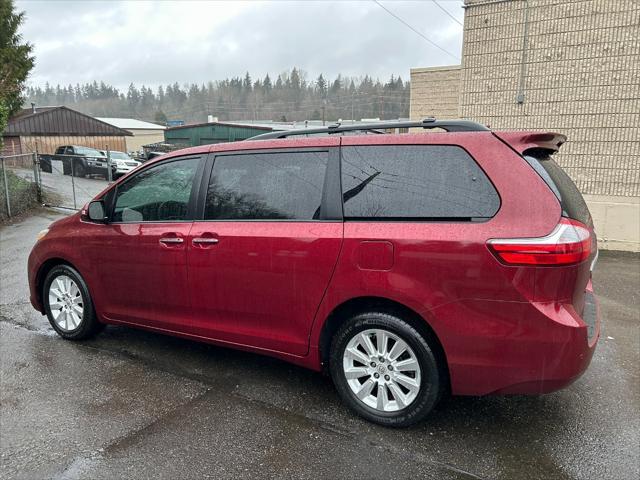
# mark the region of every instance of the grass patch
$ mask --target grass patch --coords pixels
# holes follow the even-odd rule
[[[37,193],[37,187],[32,181],[22,178],[8,169],[6,171],[9,194],[9,198],[12,216],[16,216],[21,214],[38,206]],[[0,167],[0,222],[4,222],[9,218],[7,208],[5,187],[2,169]]]

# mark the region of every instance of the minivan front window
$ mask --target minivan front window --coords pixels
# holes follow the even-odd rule
[[[117,188],[116,198],[112,218],[113,222],[135,223],[151,221],[179,221],[188,219],[188,207],[194,178],[199,162],[199,158],[191,158],[182,160],[167,162],[145,169]]]

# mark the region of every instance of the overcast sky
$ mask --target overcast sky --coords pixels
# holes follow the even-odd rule
[[[440,8],[441,6],[462,23],[462,0],[443,0],[402,1],[380,0],[382,5],[411,26],[405,25],[373,1],[248,1],[102,1],[17,0],[17,9],[27,13],[22,30],[23,38],[35,45],[36,65],[29,80],[31,85],[81,83],[100,79],[123,89],[131,82],[155,86],[160,84],[200,82],[242,75],[248,70],[253,76],[275,75],[294,66],[307,72],[308,80],[314,80],[320,72],[332,78],[339,73],[354,76],[370,75],[385,80],[392,74],[408,79],[410,68],[455,64],[459,62],[462,40],[462,26]],[[423,38],[409,27],[428,38]]]

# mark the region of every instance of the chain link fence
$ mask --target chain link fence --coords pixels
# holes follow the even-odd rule
[[[77,155],[59,154],[52,155],[46,154],[37,155],[37,163],[41,188],[46,193],[51,193],[46,203],[47,205],[61,208],[78,210],[108,185],[116,177],[115,168],[112,163],[108,152],[106,158],[94,159],[88,159]]]
[[[0,222],[40,205],[72,210],[80,209],[107,186],[116,175],[108,152],[106,158],[92,159],[82,158],[75,155],[54,155],[33,153],[0,157]]]
[[[2,185],[0,189],[0,221],[5,221],[12,217],[20,214],[42,203],[42,192],[40,187],[39,170],[37,164],[37,156],[34,154],[23,154],[0,157],[1,179]]]

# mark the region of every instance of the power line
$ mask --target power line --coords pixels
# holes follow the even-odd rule
[[[442,11],[457,23],[462,26],[463,26],[463,23],[462,23],[454,16],[452,14],[439,4],[437,0],[431,0],[435,5],[439,7]]]
[[[459,61],[460,58],[439,45],[427,37],[422,33],[415,28],[404,20],[388,9],[377,0],[371,0],[376,4],[385,11],[407,27],[415,33],[417,34],[430,44],[434,46]]]

